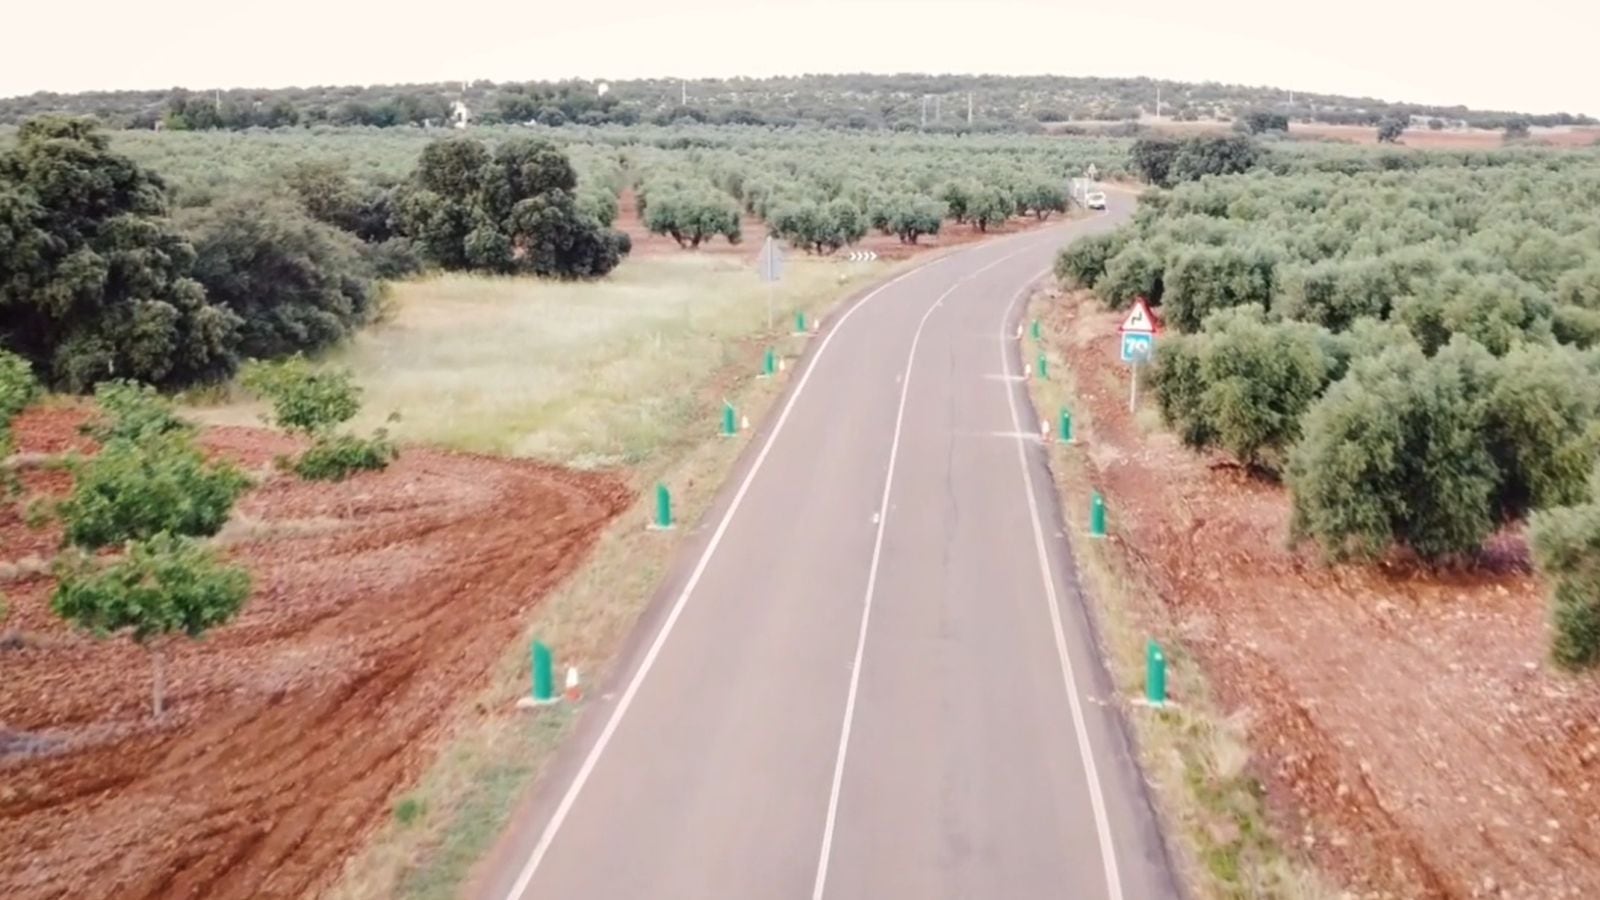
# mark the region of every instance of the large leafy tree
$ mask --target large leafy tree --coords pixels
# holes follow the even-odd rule
[[[249,358],[273,358],[322,349],[343,339],[369,318],[378,292],[357,240],[347,233],[309,218],[290,202],[277,198],[240,196],[203,211],[189,224],[198,257],[193,271],[212,301],[223,305],[241,318],[238,351]]]
[[[0,343],[27,358],[45,382],[78,391],[106,378],[129,377],[167,386],[227,375],[235,363],[229,345],[241,321],[228,310],[208,303],[202,286],[190,276],[195,251],[166,219],[166,199],[161,181],[123,156],[110,151],[107,139],[86,119],[42,118],[23,124],[15,146],[0,157]]]
[[[454,137],[433,142],[424,149],[410,184],[399,190],[394,215],[403,232],[413,237],[429,260],[445,268],[564,277],[587,277],[605,274],[615,267],[629,248],[626,236],[604,227],[592,214],[579,208],[575,198],[577,177],[566,155],[547,141],[528,139],[506,140],[491,154],[481,141]]]

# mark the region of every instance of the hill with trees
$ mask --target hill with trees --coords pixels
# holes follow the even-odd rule
[[[688,122],[789,127],[806,122],[833,128],[953,131],[1037,131],[1049,125],[1087,120],[1132,120],[1156,114],[1159,91],[1161,115],[1180,120],[1231,120],[1265,116],[1294,121],[1365,125],[1426,119],[1497,130],[1512,124],[1547,126],[1595,123],[1589,116],[1565,113],[1534,115],[1207,82],[1195,83],[1139,78],[897,74],[842,74],[762,78],[590,80],[507,82],[480,81],[404,85],[295,87],[263,89],[103,91],[74,94],[40,93],[0,100],[0,124],[17,123],[44,113],[95,116],[110,127],[191,130],[278,128],[324,124],[387,127],[445,123],[455,101],[465,102],[477,123],[538,123],[546,126]]]

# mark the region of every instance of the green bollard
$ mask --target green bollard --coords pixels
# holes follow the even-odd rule
[[[722,436],[735,436],[738,431],[736,412],[732,404],[725,401],[722,417]]]
[[[656,514],[655,527],[663,530],[671,528],[673,524],[670,493],[664,484],[658,483],[656,491]]]
[[[1039,320],[1034,319],[1031,324],[1031,335],[1033,339],[1038,340],[1041,338],[1041,328]]]
[[[1073,439],[1072,430],[1072,421],[1070,411],[1063,407],[1060,412],[1060,418],[1059,435],[1061,443],[1072,443]]]
[[[1037,366],[1037,370],[1039,377],[1043,380],[1048,380],[1048,363],[1045,355],[1042,353],[1038,355]]]
[[[1094,538],[1106,538],[1106,513],[1104,500],[1100,492],[1092,492],[1090,534]]]
[[[795,334],[806,334],[806,319],[804,311],[797,311],[795,317]]]
[[[776,358],[774,349],[768,348],[764,354],[761,372],[761,377],[770,377],[775,374],[776,368]]]
[[[1163,707],[1166,701],[1166,661],[1162,647],[1151,639],[1147,644],[1146,660],[1147,664],[1146,700],[1151,707]]]
[[[531,656],[532,682],[532,700],[538,704],[546,704],[555,702],[553,674],[553,663],[551,651],[543,642],[537,640],[532,643]]]

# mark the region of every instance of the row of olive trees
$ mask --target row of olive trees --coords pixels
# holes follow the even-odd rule
[[[1318,542],[1333,557],[1373,556],[1399,544],[1430,560],[1470,555],[1504,525],[1530,520],[1534,554],[1554,583],[1555,657],[1570,665],[1600,662],[1600,586],[1594,554],[1600,547],[1600,516],[1590,484],[1600,453],[1600,360],[1590,348],[1600,344],[1600,251],[1589,237],[1600,196],[1600,166],[1531,161],[1496,173],[1419,171],[1376,176],[1245,177],[1185,185],[1155,200],[1129,229],[1078,241],[1058,258],[1057,274],[1070,285],[1092,288],[1111,306],[1142,296],[1157,302],[1172,332],[1159,343],[1153,376],[1163,418],[1190,446],[1222,449],[1253,469],[1284,479],[1292,495],[1294,535]]]

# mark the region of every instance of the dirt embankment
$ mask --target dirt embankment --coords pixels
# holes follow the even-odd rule
[[[1287,492],[1214,457],[1196,455],[1165,432],[1146,432],[1127,411],[1128,375],[1115,356],[1119,314],[1102,312],[1080,295],[1054,302],[1046,324],[1070,362],[1093,419],[1088,450],[1098,486],[1106,493],[1118,550],[1155,590],[1160,613],[1202,667],[1223,706],[1247,720],[1255,767],[1284,834],[1347,884],[1372,897],[1600,898],[1600,676],[1566,676],[1547,665],[1544,587],[1530,570],[1520,535],[1504,535],[1475,569],[1440,573],[1412,565],[1328,566],[1312,548],[1289,549]]]
[[[388,471],[329,486],[273,477],[246,496],[222,540],[230,556],[251,570],[255,589],[240,619],[197,642],[170,641],[167,669],[169,713],[158,724],[149,717],[150,668],[144,653],[125,640],[102,642],[71,633],[49,613],[50,579],[13,565],[4,586],[11,608],[0,660],[0,896],[13,900],[42,898],[303,897],[325,886],[370,825],[388,814],[385,801],[425,765],[449,709],[477,687],[519,628],[520,616],[582,561],[603,526],[629,503],[629,489],[613,476],[479,457],[410,449]],[[291,445],[283,437],[251,429],[217,429],[203,437],[208,448],[262,470]],[[17,508],[0,506],[0,564],[55,551],[59,530],[28,530]],[[58,450],[76,441],[78,413],[56,410],[31,413],[19,422],[22,450]],[[60,492],[69,485],[61,472],[29,471],[29,490]]]
[[[632,242],[631,255],[644,256],[684,253],[695,253],[756,259],[769,232],[764,221],[754,215],[743,214],[741,218],[741,243],[731,244],[719,236],[693,250],[681,247],[668,235],[653,235],[644,225],[639,215],[636,196],[632,190],[624,190],[619,198],[619,213],[613,227],[627,234]],[[943,223],[939,234],[921,238],[917,244],[905,244],[897,236],[871,231],[859,242],[836,253],[832,258],[845,262],[850,251],[868,250],[885,259],[898,260],[936,249],[971,243],[994,236],[1031,230],[1060,220],[1057,215],[1042,221],[1031,217],[1013,218],[984,232],[971,223],[957,223],[947,220]],[[804,256],[803,251],[785,248],[789,256]]]

